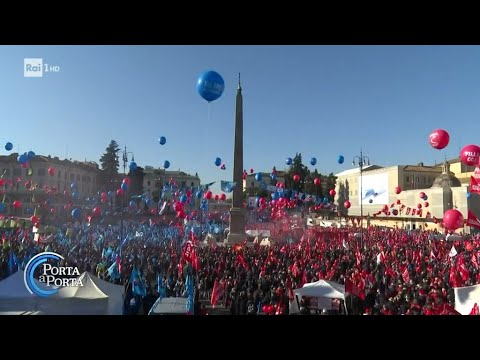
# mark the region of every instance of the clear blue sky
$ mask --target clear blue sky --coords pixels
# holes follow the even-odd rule
[[[241,71],[244,100],[244,168],[266,171],[285,168],[285,158],[301,151],[307,164],[312,155],[318,159],[317,169],[322,173],[337,172],[350,168],[352,159],[362,148],[374,163],[385,166],[399,164],[428,163],[458,156],[460,147],[477,141],[480,128],[480,46],[471,46],[1,46],[0,51],[0,117],[2,126],[0,154],[7,154],[3,144],[10,140],[21,153],[30,150],[42,154],[97,162],[112,138],[132,152],[138,165],[160,166],[168,159],[172,169],[200,174],[202,183],[232,179],[234,114],[237,74]],[[218,72],[225,78],[225,91],[222,97],[209,105],[195,92],[198,74],[209,68]],[[45,63],[60,66],[62,72],[38,78],[23,78],[23,58],[43,58]],[[426,138],[433,128],[445,128],[451,135],[450,145],[443,151],[431,149]],[[223,171],[213,165],[217,155],[226,163],[227,170]],[[335,161],[340,153],[346,157],[342,166]],[[158,138],[163,135],[168,139],[165,146],[159,145]]]

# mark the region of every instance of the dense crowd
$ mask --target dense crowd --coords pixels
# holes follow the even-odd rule
[[[344,304],[349,314],[398,315],[414,315],[455,314],[453,287],[480,284],[479,260],[480,241],[477,237],[459,241],[441,241],[431,232],[386,229],[371,227],[360,236],[358,228],[319,228],[305,231],[302,237],[293,242],[261,246],[258,242],[229,247],[207,244],[198,240],[201,236],[194,236],[178,228],[173,230],[167,226],[129,223],[124,230],[127,240],[119,242],[119,226],[75,225],[74,231],[68,234],[66,225],[44,243],[33,241],[33,234],[27,230],[6,230],[1,233],[2,241],[0,279],[22,269],[31,257],[44,250],[54,251],[65,256],[65,265],[78,267],[80,272],[88,271],[108,281],[126,286],[125,314],[146,314],[159,295],[169,297],[186,297],[186,274],[192,274],[195,281],[195,314],[204,313],[200,300],[209,299],[214,305],[227,307],[233,315],[278,314],[289,314],[289,303],[297,300],[302,314],[312,313],[307,299],[294,298],[293,290],[320,279],[331,280],[345,285],[349,295],[337,313],[344,313]],[[195,262],[186,261],[184,254],[187,239],[194,245]],[[143,285],[141,290],[134,288],[138,280]],[[140,278],[132,280],[132,271]]]

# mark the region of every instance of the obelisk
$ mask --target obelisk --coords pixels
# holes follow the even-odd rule
[[[231,245],[241,243],[246,239],[245,230],[245,214],[243,204],[243,101],[239,73],[239,78],[237,90],[236,101],[235,129],[234,152],[233,179],[236,185],[233,191],[232,207],[230,210],[230,231],[225,242],[226,244]]]

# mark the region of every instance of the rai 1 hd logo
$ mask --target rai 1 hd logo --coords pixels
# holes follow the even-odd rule
[[[46,63],[43,58],[24,58],[24,77],[43,77],[47,73],[57,73],[61,71],[60,66]]]
[[[62,260],[64,260],[64,257],[54,252],[43,252],[35,256],[27,263],[24,274],[24,280],[26,288],[31,293],[43,297],[47,297],[56,294],[61,287],[73,287],[84,286],[80,278],[80,274],[77,267],[61,266],[59,265]]]

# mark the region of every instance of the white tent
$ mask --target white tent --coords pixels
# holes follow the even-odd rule
[[[18,271],[0,282],[0,315],[4,315],[18,313],[22,313],[26,311],[31,311],[35,310],[38,297],[30,293],[27,289],[24,282],[24,271]]]
[[[60,288],[56,294],[47,298],[43,298],[39,303],[37,309],[49,315],[122,315],[124,286],[111,284],[97,278],[87,272],[78,276],[84,286],[73,286]]]
[[[290,314],[296,313],[300,311],[298,303],[302,296],[318,298],[335,299],[345,300],[345,286],[335,282],[331,281],[324,280],[321,280],[311,283],[304,284],[304,287],[293,290],[295,298],[290,304]]]
[[[473,308],[475,304],[480,305],[480,285],[470,286],[464,287],[454,288],[455,298],[455,310],[459,312],[460,314],[465,315],[469,315]]]

